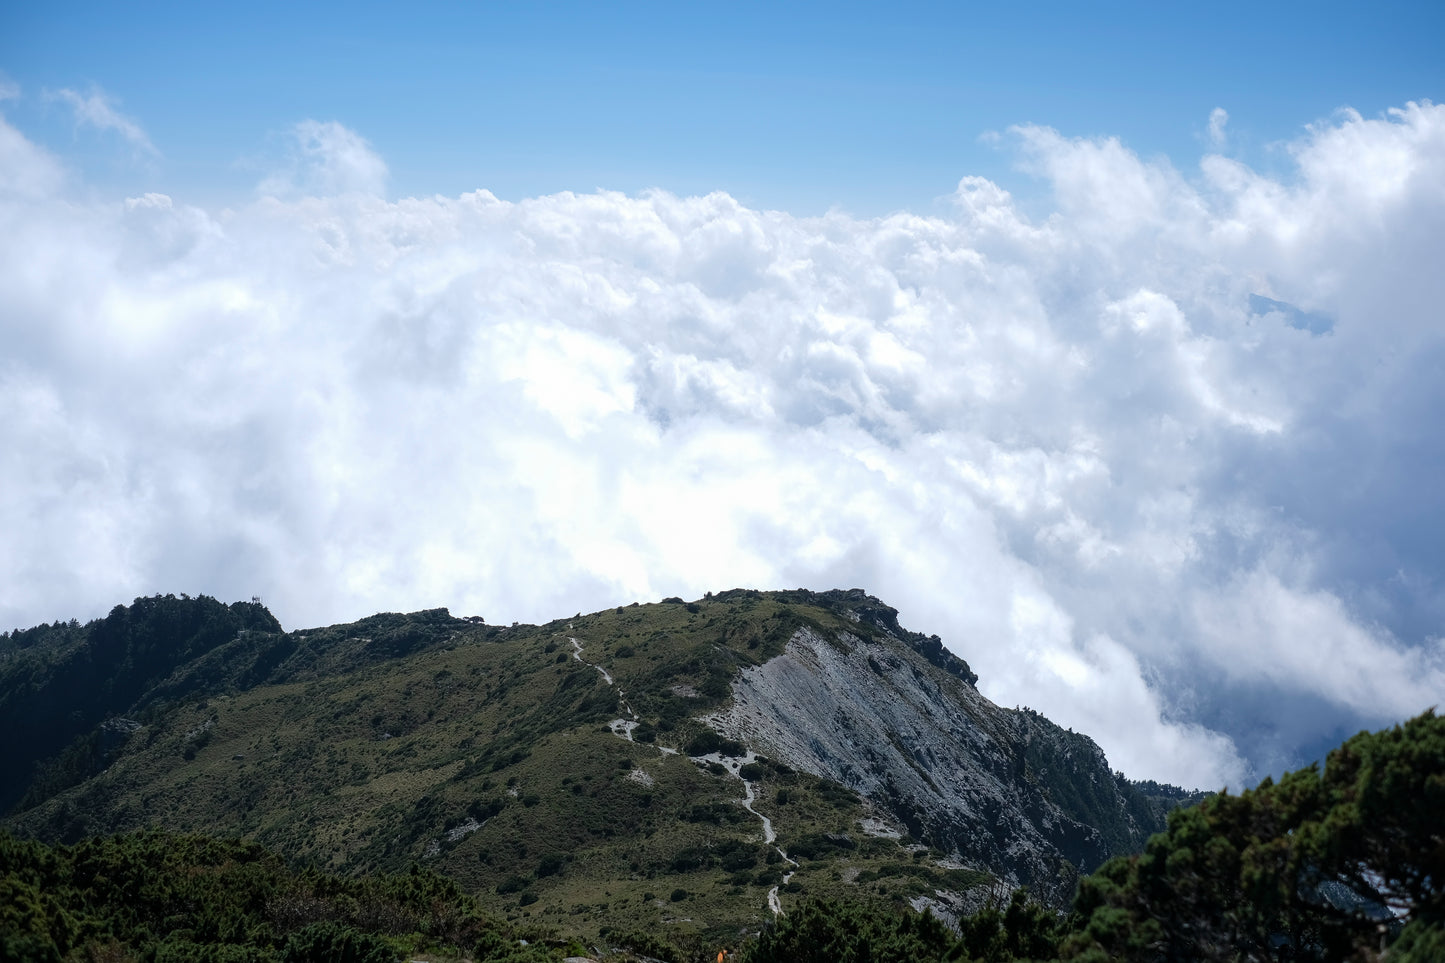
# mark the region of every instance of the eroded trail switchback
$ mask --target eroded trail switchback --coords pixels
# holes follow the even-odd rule
[[[749,750],[744,757],[725,757],[715,753],[690,758],[698,765],[718,764],[743,783],[744,795],[737,802],[760,821],[765,844],[773,847],[787,865],[794,867],[798,865],[781,846],[776,845],[777,835],[770,818],[753,807],[757,799],[753,783],[741,774],[742,767],[756,761],[756,754]],[[615,719],[609,725],[614,735],[634,743],[633,732],[640,723],[640,718],[627,699],[624,691],[606,668],[583,658],[584,646],[577,637],[568,637],[575,660],[596,670],[608,685],[617,689],[619,701],[631,719]],[[780,916],[784,913],[779,895],[780,889],[790,881],[796,870],[789,870],[782,878],[782,884],[771,887],[767,895],[767,906],[774,915]],[[670,754],[676,751],[656,744],[655,749],[664,754]]]
[[[798,865],[777,842],[777,835],[771,819],[754,808],[757,797],[753,782],[742,775],[741,769],[757,760],[756,754],[750,750],[742,757],[733,757],[712,753],[702,756],[690,757],[694,763],[704,767],[710,764],[720,765],[744,784],[744,797],[737,802],[759,820],[762,827],[764,843],[774,848],[785,864],[794,867]],[[774,885],[767,894],[767,905],[774,915],[783,915],[779,893],[781,885]],[[790,869],[783,877],[781,886],[785,886],[791,879],[795,871]]]

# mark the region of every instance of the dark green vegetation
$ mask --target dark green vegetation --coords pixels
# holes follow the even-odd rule
[[[685,750],[739,752],[695,719],[725,703],[734,673],[778,654],[801,625],[829,633],[860,628],[842,613],[761,593],[736,592],[694,602],[627,606],[538,626],[495,627],[440,611],[378,615],[352,624],[284,634],[260,606],[171,597],[143,599],[87,626],[57,624],[0,639],[0,689],[13,725],[33,734],[26,713],[67,733],[68,745],[9,739],[12,809],[3,824],[23,835],[61,844],[158,826],[254,840],[293,862],[347,874],[401,872],[415,862],[446,875],[512,921],[544,922],[592,937],[609,928],[661,932],[678,941],[711,933],[731,940],[769,919],[768,891],[776,886],[789,904],[810,893],[890,902],[948,887],[963,891],[988,879],[985,873],[942,866],[922,846],[859,832],[864,803],[842,786],[761,758],[747,767],[760,811],[771,817],[782,847],[796,846],[795,867],[762,841],[760,820],[740,806],[745,784],[727,769],[690,762]],[[627,716],[618,689],[640,720],[629,741],[608,725]],[[611,671],[617,685],[574,656],[573,638],[585,647],[584,658]],[[933,653],[956,671],[967,671],[955,657]]]
[[[918,961],[984,961],[988,963],[1053,958],[1065,928],[1056,914],[1029,900],[1026,890],[1015,890],[1004,909],[991,904],[959,922],[956,932],[928,913],[813,900],[769,926],[742,952],[743,963],[914,963]]]
[[[209,598],[138,598],[131,607],[116,606],[107,617],[81,626],[73,620],[7,633],[0,640],[0,731],[6,734],[0,745],[0,810],[11,808],[26,794],[21,809],[79,782],[100,770],[127,734],[126,726],[102,728],[101,723],[121,713],[153,714],[159,694],[156,688],[179,667],[203,661],[207,654],[251,633],[278,634],[282,626],[260,604],[239,602],[228,606]]]
[[[452,880],[417,868],[405,874],[346,877],[289,869],[280,858],[255,844],[152,832],[133,836],[87,840],[70,847],[51,847],[0,835],[0,961],[86,960],[113,963],[141,959],[158,963],[392,963],[404,952],[522,963],[554,960],[553,949],[581,953],[581,945],[559,940],[536,928],[517,928],[494,920]]]
[[[1082,883],[1076,900],[1077,930],[1066,942],[1065,958],[1148,960],[1263,960],[1276,958],[1286,945],[1295,959],[1341,960],[1355,958],[1392,940],[1408,920],[1393,960],[1440,960],[1445,928],[1445,719],[1430,712],[1391,730],[1357,735],[1330,753],[1323,768],[1305,768],[1236,796],[1222,794],[1171,815],[1167,832],[1151,839],[1143,854],[1113,861]]]
[[[727,704],[737,672],[776,657],[801,628],[829,638],[889,639],[945,683],[971,685],[977,677],[938,640],[900,627],[895,610],[860,592],[760,592],[737,590],[690,602],[627,606],[541,625],[492,626],[439,609],[287,634],[260,605],[171,596],[141,599],[85,626],[61,623],[0,636],[0,716],[20,738],[6,739],[6,790],[13,807],[3,823],[20,834],[60,843],[159,826],[252,839],[293,860],[344,873],[397,872],[416,862],[446,874],[514,920],[545,920],[584,934],[640,926],[682,938],[706,933],[732,939],[772,918],[767,893],[776,886],[785,906],[810,895],[891,903],[947,892],[961,897],[990,881],[988,872],[958,868],[919,822],[912,838],[896,839],[860,831],[867,804],[851,789],[761,757],[740,770],[694,763],[687,754],[741,755],[746,748],[698,721]],[[1103,833],[1115,853],[1139,847],[1148,830],[1161,827],[1163,809],[1119,779],[1130,806],[1120,810],[1109,774],[1075,769],[1093,759],[1088,741],[1025,712],[1028,750],[1003,766]],[[759,818],[740,806],[746,778],[777,834],[777,847],[764,844]],[[636,716],[630,739],[613,723]]]
[[[86,626],[59,623],[0,637],[0,715],[11,727],[4,742],[9,831],[49,843],[5,843],[1,959],[374,959],[400,951],[443,959],[487,959],[518,951],[517,937],[563,935],[604,954],[618,949],[679,963],[745,945],[754,959],[808,959],[804,946],[833,946],[832,959],[1276,959],[1285,946],[1295,959],[1339,959],[1395,939],[1392,959],[1439,959],[1445,737],[1434,715],[1347,743],[1324,766],[1170,815],[1168,832],[1142,844],[1190,794],[1110,773],[1094,743],[1028,711],[1002,711],[977,695],[971,670],[933,639],[900,628],[894,610],[859,592],[732,592],[695,601],[627,606],[538,626],[495,627],[435,610],[285,634],[261,606],[172,597],[142,599]],[[715,732],[704,719],[731,706],[736,680],[780,655],[802,629],[861,683],[963,707],[989,740],[985,775],[1030,809],[1067,816],[1063,869],[1040,905],[1010,892],[987,861],[964,868],[920,800],[887,813],[845,786],[749,751],[746,731]],[[965,912],[958,936],[908,909],[926,901]],[[1076,878],[1110,854],[1142,850],[1084,879],[1072,916],[1060,915]],[[910,750],[920,784],[949,775]],[[235,843],[153,833],[155,827],[248,841]],[[902,838],[879,834],[878,815],[890,816]],[[1383,905],[1406,914],[1408,929],[1383,914]],[[777,845],[765,842],[760,816],[769,817]],[[313,910],[287,916],[290,895]],[[1017,850],[1022,836],[986,841]],[[869,740],[852,740],[865,767]],[[788,913],[775,921],[770,893]]]
[[[1064,916],[1032,902],[1022,890],[994,897],[955,928],[896,904],[808,898],[755,935],[731,940],[719,934],[672,940],[646,927],[610,928],[585,942],[558,935],[562,927],[500,921],[487,912],[498,901],[469,896],[451,879],[414,867],[408,873],[341,876],[293,868],[255,844],[153,832],[57,847],[0,836],[0,961],[324,961],[328,963],[388,963],[399,958],[542,961],[578,954],[614,960],[705,961],[722,948],[737,951],[743,963],[911,963],[915,961],[1238,961],[1295,960],[1439,963],[1445,942],[1445,720],[1428,713],[1392,730],[1356,736],[1331,754],[1322,770],[1313,766],[1234,797],[1225,793],[1170,816],[1168,831],[1152,839],[1143,855],[1116,859],[1082,882],[1073,913]]]

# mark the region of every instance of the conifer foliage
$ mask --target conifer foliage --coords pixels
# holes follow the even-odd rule
[[[1445,926],[1445,720],[1431,711],[1389,731],[1359,734],[1329,754],[1324,767],[1310,766],[1235,796],[1224,792],[1192,808],[1171,813],[1167,832],[1152,838],[1141,855],[1113,860],[1081,883],[1076,903],[1077,930],[1064,945],[1064,959],[1145,961],[1317,959],[1340,960],[1378,951],[1401,935],[1402,951],[1389,959],[1405,959],[1410,946],[1439,946]],[[1409,923],[1409,940],[1400,934]]]
[[[1113,860],[1081,882],[1072,914],[1062,918],[1021,892],[960,922],[957,931],[906,907],[816,899],[792,908],[739,950],[743,963],[876,963],[1043,960],[1147,963],[1300,960],[1423,963],[1445,959],[1445,719],[1431,711],[1389,731],[1360,734],[1330,753],[1323,767],[1311,766],[1237,795],[1223,793],[1171,814],[1167,831],[1152,838],[1142,854]],[[53,847],[0,834],[0,962],[240,960],[262,962],[383,963],[424,947],[443,948],[450,959],[529,961],[559,959],[572,949],[540,946],[486,915],[484,905],[448,878],[415,868],[402,874],[345,877],[287,867],[280,857],[252,843],[149,831]],[[611,939],[611,953],[627,958],[714,959],[716,946],[683,954],[644,938]]]
[[[744,963],[910,963],[921,960],[941,960],[947,958],[956,941],[944,925],[929,914],[884,911],[874,908],[827,901],[810,901],[763,932],[743,956]]]
[[[419,869],[403,874],[339,877],[308,869],[292,870],[276,855],[255,844],[151,831],[136,835],[89,839],[73,846],[53,847],[0,834],[0,963],[45,963],[62,960],[247,961],[254,963],[390,963],[405,950],[441,946],[473,953],[476,960],[514,959],[520,945],[517,935],[491,919],[450,879]]]

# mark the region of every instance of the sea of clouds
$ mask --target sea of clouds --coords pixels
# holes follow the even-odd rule
[[[169,592],[263,599],[290,628],[439,605],[494,621],[540,621],[622,603],[736,587],[866,587],[969,661],[995,702],[1028,705],[1095,738],[1126,774],[1217,788],[1298,763],[1344,734],[1417,714],[1445,694],[1445,429],[1445,106],[1413,103],[1375,119],[1344,111],[1285,146],[1288,175],[1265,176],[1226,156],[1222,112],[1210,120],[1221,149],[1187,169],[1142,159],[1118,142],[1018,127],[1002,139],[1048,190],[1049,210],[1032,215],[992,181],[965,176],[942,215],[800,217],[746,208],[729,196],[561,194],[508,203],[491,195],[387,199],[385,164],[358,134],[332,122],[297,124],[292,154],[236,209],[201,209],[161,194],[109,199],[7,122],[0,133],[0,626],[97,615],[137,595]]]

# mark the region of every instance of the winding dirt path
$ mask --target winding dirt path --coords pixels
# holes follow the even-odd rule
[[[717,753],[691,758],[696,764],[718,763],[744,784],[744,797],[739,801],[740,805],[760,821],[763,831],[764,843],[773,847],[787,865],[797,867],[798,863],[790,857],[784,849],[776,844],[777,838],[771,819],[754,808],[757,797],[753,782],[743,777],[740,770],[744,766],[755,761],[757,756],[749,750],[743,758],[725,757]],[[783,876],[781,885],[772,886],[767,895],[768,908],[777,916],[784,915],[779,895],[780,888],[790,881],[796,870],[790,870]]]
[[[567,639],[573,647],[573,657],[576,661],[594,668],[602,677],[607,684],[617,689],[619,701],[631,718],[630,722],[626,720],[617,720],[612,724],[614,732],[632,742],[632,732],[641,720],[627,699],[623,689],[615,683],[613,676],[604,667],[586,660],[582,658],[583,645],[575,636]]]
[[[773,847],[786,864],[795,868],[799,865],[781,847],[776,845],[777,835],[770,818],[756,810],[753,805],[758,799],[752,782],[741,775],[740,768],[756,760],[756,754],[749,750],[743,758],[725,757],[715,753],[700,757],[690,757],[696,763],[716,762],[724,767],[744,784],[744,797],[739,801],[742,807],[758,819],[762,826],[764,844]],[[567,637],[573,648],[573,659],[596,670],[608,685],[616,688],[619,700],[631,719],[618,719],[608,724],[614,734],[633,743],[633,730],[640,724],[640,718],[626,698],[625,693],[606,668],[583,659],[583,645],[576,637]],[[796,872],[794,868],[783,875],[781,884],[772,886],[767,894],[767,905],[775,916],[784,915],[779,894],[781,887],[787,885]],[[662,746],[653,746],[664,754],[675,754],[677,750]]]
[[[775,916],[780,916],[785,915],[781,903],[779,896],[780,886],[776,885],[769,889],[767,896],[768,906]],[[786,885],[791,879],[795,871],[790,871],[783,876],[782,885]]]

